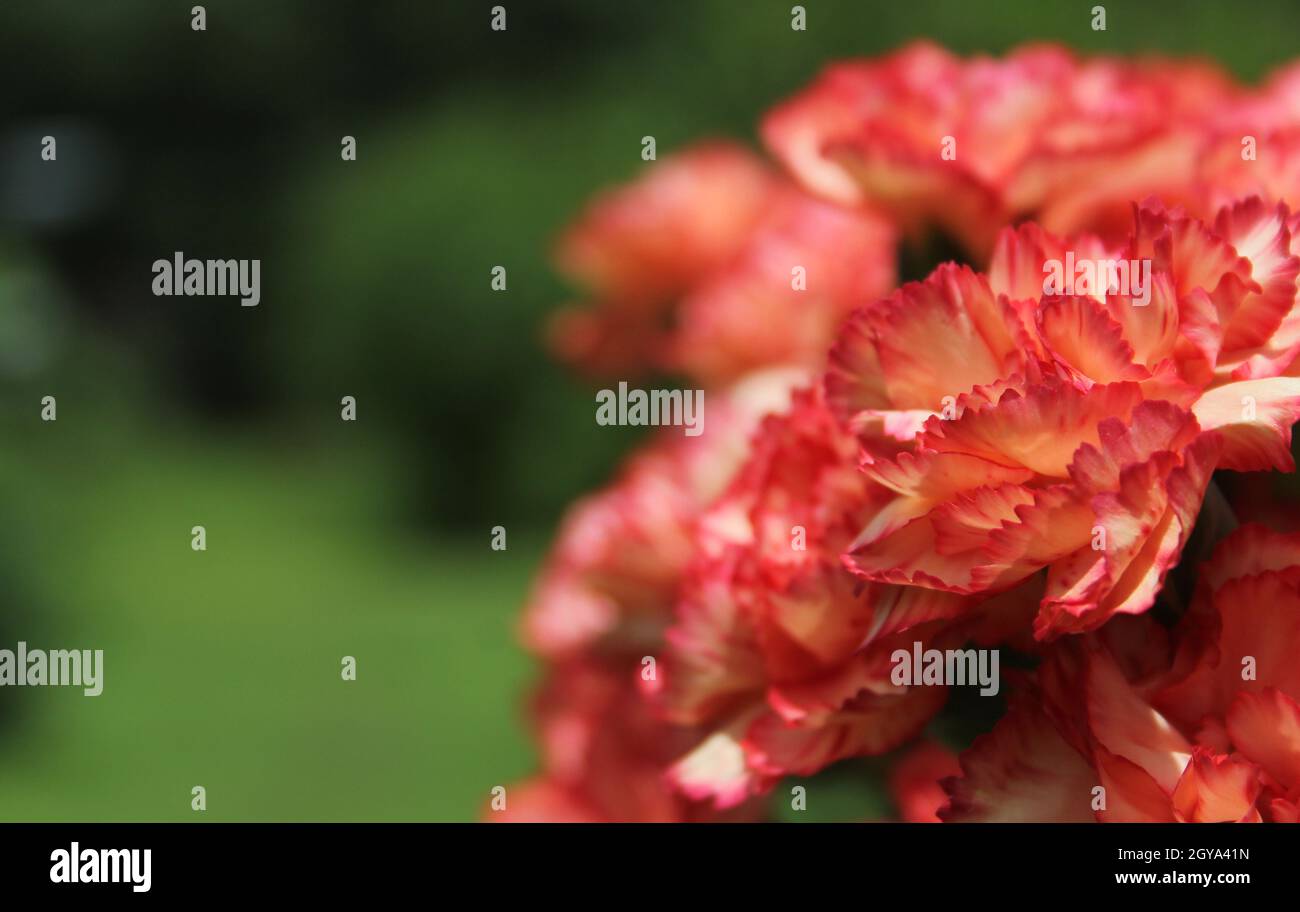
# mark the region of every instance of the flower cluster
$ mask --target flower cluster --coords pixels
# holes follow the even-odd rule
[[[1300,180],[1300,68],[1249,91],[1205,64],[1077,59],[1057,47],[1027,47],[1002,60],[963,60],[921,44],[878,61],[838,65],[766,117],[762,135],[790,178],[741,149],[714,142],[653,166],[634,184],[601,197],[559,243],[560,264],[592,293],[593,303],[564,312],[550,327],[557,351],[590,371],[674,373],[698,381],[710,395],[710,427],[697,439],[666,428],[602,491],[576,505],[565,521],[524,616],[525,640],[550,666],[535,709],[543,773],[516,789],[501,819],[630,820],[752,819],[781,779],[810,776],[845,758],[899,753],[889,779],[902,820],[1297,821],[1300,783],[1300,538],[1236,523],[1218,482],[1226,473],[1294,472],[1290,428],[1300,417]],[[1007,675],[1006,715],[958,755],[930,737],[966,657],[1004,652],[1019,659]],[[972,257],[895,288],[895,240],[928,227],[952,235]],[[899,673],[905,663],[931,655],[949,658],[923,673]]]
[[[1058,46],[1027,46],[1000,60],[978,58],[966,62],[931,44],[917,43],[879,60],[833,64],[808,88],[769,113],[762,130],[772,152],[806,185],[831,199],[851,204],[866,203],[886,213],[905,231],[932,225],[946,230],[976,256],[985,255],[1001,226],[1028,217],[1057,234],[1091,230],[1112,238],[1123,236],[1130,202],[1153,194],[1204,217],[1228,198],[1254,193],[1284,199],[1300,188],[1300,65],[1278,72],[1261,91],[1248,91],[1208,64],[1154,59],[1132,61],[1107,57],[1082,61]]]

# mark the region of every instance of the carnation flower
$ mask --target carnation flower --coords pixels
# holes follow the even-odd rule
[[[705,733],[660,718],[643,696],[658,689],[658,670],[644,662],[662,653],[665,629],[691,552],[691,541],[699,515],[729,481],[745,454],[748,437],[764,414],[782,409],[792,386],[807,375],[776,370],[760,373],[711,397],[709,432],[696,438],[675,429],[664,429],[630,458],[612,484],[572,506],[538,580],[523,619],[524,642],[551,663],[547,678],[534,697],[532,715],[542,748],[543,770],[537,777],[507,788],[506,810],[490,817],[501,822],[554,821],[582,822],[663,821],[718,818],[715,809],[677,794],[662,774],[668,764],[696,745]],[[742,806],[734,814],[753,815]]]
[[[541,755],[541,773],[529,780],[507,788],[505,811],[490,818],[499,822],[679,822],[720,818],[710,806],[691,801],[675,791],[664,778],[663,769],[700,739],[699,733],[660,721],[639,694],[639,665],[607,658],[580,657],[554,664],[534,698],[532,716]],[[740,807],[729,819],[753,817],[753,808]]]
[[[1291,64],[1278,71],[1258,91],[1236,101],[1217,115],[1215,132],[1204,144],[1197,163],[1195,196],[1201,211],[1208,212],[1224,204],[1250,195],[1293,201],[1300,197],[1300,65]]]
[[[672,768],[669,775],[688,796],[713,799],[723,809],[770,788],[782,775],[809,775],[844,757],[885,753],[913,738],[945,702],[945,687],[899,686],[891,679],[891,656],[899,647],[957,645],[971,638],[987,638],[1009,618],[1026,623],[1024,593],[993,600],[919,588],[855,582],[838,558],[857,530],[891,493],[856,469],[857,441],[829,410],[815,388],[800,393],[788,414],[767,418],[754,441],[754,451],[731,487],[700,520],[695,545],[696,560],[687,572],[670,641],[663,700],[668,717],[691,726],[712,726],[715,732]]]
[[[811,198],[780,177],[756,156],[735,145],[713,143],[696,146],[648,167],[642,178],[599,197],[559,242],[560,266],[595,296],[591,304],[559,313],[550,330],[553,345],[563,358],[599,375],[656,371],[682,374],[710,388],[732,382],[752,371],[771,367],[820,368],[832,335],[844,316],[860,303],[888,292],[895,284],[894,233],[889,224],[876,216]]]
[[[854,315],[833,352],[826,382],[831,404],[859,428],[917,427],[911,447],[881,456],[868,433],[864,473],[896,496],[862,526],[844,559],[862,579],[967,594],[1004,590],[1047,567],[1047,584],[1034,630],[1041,639],[1093,629],[1115,614],[1141,613],[1151,607],[1166,572],[1178,561],[1215,468],[1291,470],[1290,427],[1300,415],[1300,380],[1279,375],[1295,360],[1296,280],[1300,259],[1292,254],[1288,211],[1252,199],[1222,210],[1213,227],[1151,203],[1136,210],[1135,232],[1123,246],[1109,250],[1095,237],[1064,242],[1031,225],[1003,231],[987,277],[951,264]],[[1073,258],[1089,262],[1151,262],[1148,288],[1117,289],[1094,282],[1077,294],[1042,294],[1043,277]]]
[[[691,438],[675,428],[662,429],[645,448],[633,453],[610,486],[575,503],[566,515],[525,611],[522,628],[526,644],[538,654],[557,659],[595,647],[635,652],[638,657],[661,642],[675,600],[678,586],[692,553],[691,541],[698,516],[726,486],[746,455],[749,436],[764,414],[782,409],[792,388],[805,374],[776,370],[755,374],[729,389],[709,395],[709,433]]]
[[[1124,222],[1129,202],[1156,193],[1170,202],[1187,202],[1196,184],[1198,159],[1217,120],[1230,105],[1241,103],[1246,94],[1211,65],[1164,60],[1128,61],[1108,57],[1081,61],[1061,47],[1038,45],[1018,49],[1000,61],[980,56],[966,61],[923,41],[876,60],[834,63],[809,87],[768,114],[762,130],[770,150],[811,190],[846,204],[865,204],[888,213],[904,230],[937,224],[979,257],[988,251],[999,228],[1021,217],[1035,217],[1050,230],[1065,233],[1107,230]]]

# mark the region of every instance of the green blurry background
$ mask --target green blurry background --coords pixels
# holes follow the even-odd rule
[[[190,31],[191,0],[5,0],[0,18],[0,646],[104,648],[106,690],[93,700],[70,688],[0,688],[0,820],[459,820],[476,818],[492,787],[528,774],[535,762],[520,710],[534,668],[514,642],[513,621],[563,505],[602,480],[634,437],[594,426],[590,393],[548,362],[538,344],[540,319],[572,293],[548,270],[547,249],[556,231],[594,189],[637,173],[642,135],[656,135],[661,155],[704,135],[752,138],[758,115],[836,57],[878,53],[925,35],[960,51],[1001,51],[1027,40],[1057,40],[1087,51],[1198,53],[1254,80],[1292,55],[1300,12],[1293,0],[1232,4],[1106,2],[1108,31],[1090,31],[1092,2],[806,2],[808,31],[792,32],[789,0],[510,2],[506,33],[489,31],[491,1],[209,1],[207,32]],[[150,263],[179,249],[191,256],[262,259],[262,303],[254,310],[228,298],[153,298]],[[886,812],[876,797],[848,788],[808,816],[862,817]],[[58,137],[58,162],[39,161],[40,136]],[[359,421],[339,421],[340,396],[357,396]],[[58,396],[58,422],[40,421],[41,396]],[[207,787],[207,815],[190,812],[191,786]],[[358,657],[358,681],[340,681],[340,656]],[[489,549],[491,526],[508,527],[509,551]],[[208,552],[190,551],[192,525],[207,526]],[[357,137],[358,161],[340,161],[340,136]],[[489,290],[489,270],[508,267],[508,292]]]

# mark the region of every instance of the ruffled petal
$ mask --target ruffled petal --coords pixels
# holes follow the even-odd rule
[[[965,453],[1008,468],[1022,468],[1043,476],[1063,479],[1079,446],[1100,443],[1100,424],[1108,418],[1127,422],[1143,396],[1137,384],[1127,383],[1094,386],[1086,390],[1055,380],[1028,386],[1023,395],[1013,389],[1004,394],[995,407],[969,409],[956,420],[929,419],[921,439],[922,445],[940,452]]]
[[[1014,330],[1018,321],[991,292],[986,280],[966,267],[947,264],[938,267],[925,281],[905,284],[897,293],[865,312],[877,349],[889,399],[895,408],[941,410],[946,398],[961,395],[976,386],[991,383],[1018,370],[1024,358]]]
[[[1093,822],[1095,818],[1091,808],[1092,788],[1099,783],[1089,765],[1058,733],[1031,694],[1014,694],[1008,712],[990,732],[981,736],[960,757],[962,775],[943,782],[951,803],[939,816],[947,822]]]
[[[1094,649],[1086,657],[1084,684],[1087,716],[1090,732],[1100,746],[1110,753],[1134,763],[1148,774],[1167,793],[1172,792],[1182,774],[1194,748],[1164,716],[1137,694],[1106,651]]]
[[[1175,821],[1169,793],[1141,766],[1121,756],[1117,756],[1102,748],[1094,750],[1094,760],[1100,782],[1105,791],[1105,809],[1098,811],[1098,818],[1104,823],[1171,823]]]
[[[1172,795],[1175,814],[1180,821],[1198,823],[1243,822],[1260,822],[1260,816],[1254,805],[1260,791],[1258,769],[1247,761],[1232,756],[1216,755],[1204,748],[1197,747]]]
[[[1045,298],[1038,311],[1038,330],[1048,349],[1061,365],[1074,374],[1096,383],[1146,379],[1150,373],[1145,367],[1136,363],[1133,347],[1124,339],[1122,326],[1109,315],[1103,305],[1095,299],[1077,296]]]
[[[1254,692],[1242,692],[1236,696],[1227,714],[1227,730],[1235,747],[1288,791],[1300,789],[1300,704],[1275,687]]]
[[[1271,337],[1295,305],[1297,276],[1300,272],[1300,259],[1290,254],[1291,235],[1288,226],[1289,211],[1284,203],[1268,206],[1256,196],[1223,208],[1215,223],[1215,231],[1227,240],[1251,266],[1252,291],[1245,296],[1224,325],[1222,349],[1227,352],[1259,346]]]
[[[946,699],[947,688],[935,686],[913,686],[898,695],[885,696],[870,694],[861,696],[839,712],[826,719],[817,719],[814,725],[790,724],[773,712],[759,716],[748,729],[745,738],[745,748],[749,763],[764,776],[809,775],[841,759],[883,754],[914,738],[942,707]]]
[[[1300,417],[1300,378],[1275,377],[1227,384],[1205,392],[1191,408],[1202,428],[1219,431],[1224,441],[1224,452],[1220,459],[1220,467],[1240,471],[1261,471],[1273,468],[1287,472],[1295,470],[1291,447],[1292,426]]]
[[[1291,568],[1284,572],[1270,571],[1229,580],[1213,592],[1212,607],[1219,620],[1217,647],[1200,655],[1198,662],[1185,678],[1164,688],[1153,697],[1156,706],[1189,727],[1207,715],[1225,716],[1238,692],[1275,687],[1295,699],[1300,697],[1300,665],[1294,658],[1300,651],[1300,568]]]

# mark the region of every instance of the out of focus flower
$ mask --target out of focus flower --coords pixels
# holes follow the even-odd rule
[[[646,448],[634,454],[611,485],[574,505],[565,519],[524,615],[525,643],[550,663],[546,680],[534,698],[531,714],[541,748],[543,769],[534,779],[508,787],[506,809],[488,816],[495,821],[666,821],[721,818],[715,808],[679,795],[663,775],[667,765],[696,745],[705,733],[660,718],[643,697],[659,687],[655,658],[663,655],[664,635],[691,552],[695,526],[706,505],[726,486],[746,455],[748,440],[763,415],[786,407],[790,388],[807,374],[776,370],[757,374],[710,397],[708,431],[697,437],[684,436],[679,429],[664,429]],[[752,817],[752,809],[740,808],[731,816]]]
[[[1224,108],[1216,118],[1216,131],[1203,145],[1197,165],[1197,187],[1194,195],[1199,206],[1198,212],[1208,212],[1234,200],[1253,195],[1286,201],[1295,209],[1300,203],[1300,65],[1293,63],[1273,74],[1260,89]]]
[[[957,756],[941,745],[932,741],[923,741],[910,750],[895,763],[889,774],[889,788],[899,811],[900,821],[908,823],[940,823],[939,811],[948,805],[949,798],[941,782],[961,773]]]
[[[488,817],[497,822],[673,822],[719,818],[713,808],[689,800],[673,790],[662,774],[666,766],[701,737],[689,729],[662,723],[639,694],[639,663],[577,657],[554,665],[534,698],[532,718],[541,754],[541,772],[533,779],[507,788],[505,809]],[[752,816],[752,809],[740,808],[734,819]]]
[[[1195,602],[1175,632],[1173,646],[1147,619],[1130,619],[1129,626],[1108,626],[1102,634],[1060,642],[1006,717],[960,758],[964,775],[946,784],[953,801],[943,816],[951,820],[1098,820],[1106,822],[1297,822],[1300,797],[1300,670],[1293,659],[1300,646],[1300,537],[1279,535],[1258,526],[1245,526],[1223,541],[1203,568]]]
[[[590,649],[641,653],[659,644],[671,614],[681,579],[692,554],[692,539],[697,518],[730,481],[747,454],[750,436],[765,414],[782,410],[789,401],[789,390],[806,374],[776,370],[754,375],[726,390],[709,395],[707,433],[691,438],[676,428],[663,429],[645,448],[633,454],[611,485],[575,503],[567,514],[528,603],[523,620],[524,641],[536,653],[554,659]]]
[[[769,113],[762,128],[768,146],[803,184],[823,196],[849,205],[864,204],[886,213],[905,230],[937,224],[979,257],[988,253],[1000,226],[1032,216],[1049,230],[1065,233],[1122,229],[1130,202],[1155,193],[1170,203],[1188,202],[1197,182],[1197,163],[1218,118],[1246,94],[1213,65],[1167,60],[1080,59],[1058,46],[1026,46],[1000,60],[981,57],[963,60],[929,43],[916,43],[877,60],[836,63],[809,87]]]
[[[895,283],[893,230],[882,219],[811,198],[782,179],[757,157],[736,146],[714,143],[698,146],[654,164],[637,181],[601,196],[560,241],[557,257],[562,268],[592,294],[592,303],[560,313],[551,326],[552,344],[563,358],[599,375],[653,371],[679,373],[710,387],[726,384],[753,370],[771,367],[819,368],[835,327],[853,307],[889,291]]]

